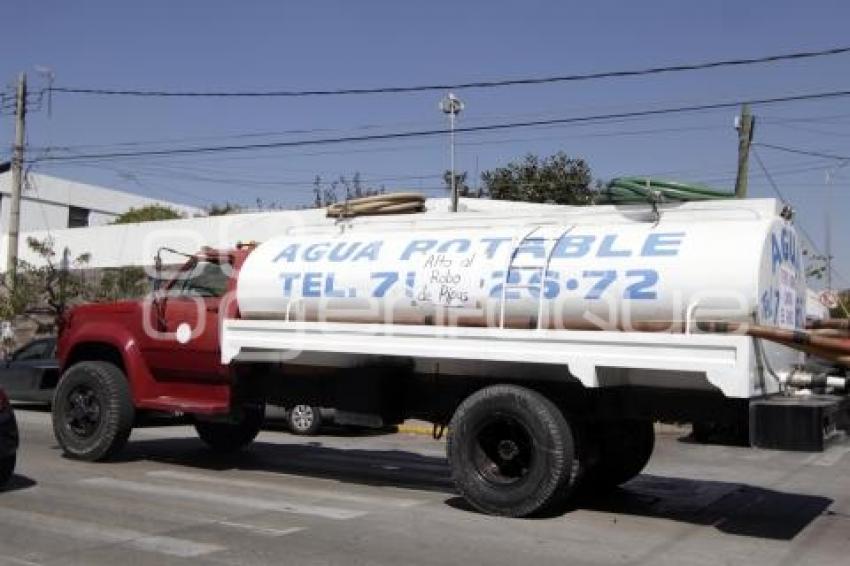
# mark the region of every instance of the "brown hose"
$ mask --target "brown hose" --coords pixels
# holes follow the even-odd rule
[[[405,214],[421,212],[425,211],[425,197],[419,193],[401,192],[363,197],[333,204],[327,207],[327,217],[346,218],[368,215]]]
[[[829,329],[850,331],[850,319],[826,319],[822,320],[816,320],[812,321],[807,324],[807,329]]]

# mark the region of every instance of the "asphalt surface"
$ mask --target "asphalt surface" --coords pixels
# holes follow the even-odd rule
[[[653,459],[644,474],[608,497],[580,502],[564,515],[534,520],[513,520],[483,516],[467,509],[451,488],[441,442],[410,434],[358,436],[325,435],[304,440],[279,431],[264,432],[250,450],[235,458],[216,458],[206,451],[188,427],[136,429],[122,461],[105,464],[80,463],[62,458],[52,436],[47,412],[18,410],[23,442],[17,475],[7,491],[0,493],[0,564],[158,565],[163,564],[413,564],[564,565],[650,564],[847,565],[850,561],[850,442],[815,455],[689,444],[677,430],[661,434]]]

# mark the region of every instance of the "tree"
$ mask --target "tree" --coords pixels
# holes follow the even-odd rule
[[[328,183],[324,182],[321,177],[317,175],[314,179],[312,193],[313,191],[313,202],[306,207],[322,208],[339,202],[339,189],[342,188],[344,192],[344,199],[346,200],[382,194],[386,192],[384,187],[378,188],[369,187],[364,184],[359,172],[355,172],[351,180],[345,176],[341,176],[337,179]]]
[[[580,205],[590,204],[593,195],[591,170],[583,159],[568,157],[563,151],[542,159],[536,155],[528,154],[523,160],[509,163],[507,166],[484,172],[481,177],[485,189],[492,199],[546,203]]]
[[[19,259],[14,289],[5,288],[0,300],[0,315],[6,321],[22,315],[29,316],[38,323],[41,331],[49,331],[56,328],[70,303],[85,298],[91,289],[85,280],[82,270],[90,261],[90,254],[84,253],[72,258],[67,247],[58,259],[52,238],[40,240],[30,237],[26,240],[28,246],[39,258],[38,266]],[[49,315],[52,323],[45,325],[33,315]]]
[[[94,299],[101,301],[112,301],[141,298],[149,291],[149,282],[145,269],[135,266],[126,266],[128,267],[108,268],[103,269],[99,282],[95,287]]]
[[[221,205],[215,204],[210,205],[207,209],[207,216],[220,216],[232,214],[237,214],[242,211],[242,207],[237,204],[226,201]]]
[[[472,197],[477,196],[471,188],[466,184],[467,172],[463,172],[461,173],[455,173],[455,181],[458,191],[459,196],[464,197]],[[451,193],[452,185],[452,172],[449,170],[445,170],[443,176],[443,181],[448,192]]]
[[[156,204],[138,208],[132,208],[115,219],[111,224],[126,224],[165,220],[180,219],[185,217],[182,213],[168,206]]]

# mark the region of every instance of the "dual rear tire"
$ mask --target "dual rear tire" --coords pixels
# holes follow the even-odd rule
[[[472,507],[487,514],[516,517],[546,514],[564,508],[576,491],[610,489],[627,481],[639,474],[649,460],[654,443],[653,422],[646,420],[622,420],[596,426],[584,425],[581,430],[571,423],[554,403],[538,392],[516,385],[495,385],[479,390],[461,403],[450,423],[447,441],[447,454],[453,480],[459,492]]]

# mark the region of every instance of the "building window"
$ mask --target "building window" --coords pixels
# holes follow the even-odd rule
[[[69,206],[68,228],[83,227],[89,226],[89,220],[90,210],[85,208]]]

